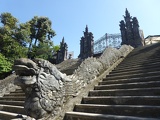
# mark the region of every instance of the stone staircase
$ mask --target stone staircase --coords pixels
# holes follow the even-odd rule
[[[101,81],[94,88],[94,90],[90,90],[87,97],[83,97],[81,104],[77,104],[72,112],[67,112],[65,116],[64,120],[119,120],[160,120],[160,43],[152,45],[135,49],[127,56],[121,64]],[[6,94],[2,97],[0,97],[0,120],[9,120],[27,116],[26,115],[23,105],[24,105],[25,95],[21,89],[18,89],[14,92],[9,93],[11,94]],[[78,62],[74,65],[77,66]]]
[[[56,66],[58,69],[59,70],[63,73],[65,73],[67,75],[72,75],[74,72],[82,62],[82,60],[78,59],[69,59],[67,60],[66,60],[61,63],[56,65]]]
[[[160,43],[152,45],[134,49],[124,60],[119,66],[108,75],[94,87],[94,90],[90,90],[87,96],[82,98],[81,104],[76,104],[73,111],[66,113],[64,120],[160,120]]]
[[[11,94],[6,94],[2,97],[0,97],[0,120],[9,120],[17,118],[26,117],[26,115],[23,105],[24,105],[25,95],[23,91],[21,90],[23,89],[18,89],[14,92],[9,93]]]

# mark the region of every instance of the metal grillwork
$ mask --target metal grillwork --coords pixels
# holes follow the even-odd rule
[[[107,34],[106,32],[106,34],[96,41],[94,43],[94,54],[102,53],[105,49],[105,48],[110,47],[116,48],[120,48],[121,44],[121,40],[122,42],[121,38],[121,34],[120,33],[116,34]]]

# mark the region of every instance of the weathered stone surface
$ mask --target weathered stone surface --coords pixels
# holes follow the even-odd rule
[[[54,65],[57,67],[58,71],[59,70],[63,73],[67,74],[68,75],[72,75],[73,74],[75,69],[77,69],[80,64],[81,64],[82,60],[80,59],[68,59],[64,61],[59,64]]]
[[[6,94],[10,94],[9,93],[14,91],[19,87],[16,85],[14,85],[14,80],[16,77],[16,75],[14,74],[11,75],[2,80],[0,80],[0,97],[3,97],[5,93]]]
[[[135,17],[132,18],[132,16],[130,16],[130,14],[126,8],[124,19],[125,19],[125,21],[123,20],[120,21],[120,29],[121,33],[122,41],[121,45],[127,44],[125,45],[130,45],[135,48],[140,47],[138,46],[143,46],[144,44],[144,37],[142,33],[143,32],[140,32],[139,28],[139,24],[137,18]]]
[[[106,48],[106,49],[103,53],[99,58],[96,58],[90,57],[84,60],[78,68],[79,69],[75,70],[74,74],[70,76],[73,82],[73,88],[75,93],[74,93],[75,95],[84,87],[99,76],[100,74],[106,70],[114,63],[119,59],[122,57],[125,57],[132,49],[133,51],[133,47],[125,45],[123,45],[120,49],[112,48]]]
[[[90,57],[84,60],[80,65],[74,72],[71,76],[65,76],[67,75],[61,73],[54,65],[45,60],[41,59],[36,59],[33,61],[28,59],[22,58],[16,61],[15,64],[14,68],[16,72],[19,76],[15,81],[15,85],[16,84],[22,87],[26,94],[25,106],[24,106],[26,110],[28,115],[35,118],[36,119],[42,118],[46,118],[48,115],[47,119],[51,119],[54,120],[55,115],[63,116],[61,111],[62,107],[63,109],[67,109],[68,108],[63,108],[64,102],[69,99],[69,97],[77,96],[81,90],[93,81],[102,73],[109,68],[118,60],[123,57],[124,57],[133,49],[131,46],[123,45],[119,50],[114,48],[107,48],[101,56],[102,57],[96,58]]]
[[[65,88],[64,86],[65,82],[70,82],[70,79],[64,74],[63,74],[59,71],[57,69],[54,65],[47,61],[42,59],[36,59],[33,61],[25,58],[21,58],[21,59],[15,61],[14,69],[19,76],[15,81],[15,84],[21,86],[24,91],[26,95],[25,105],[24,106],[26,111],[28,115],[35,118],[36,119],[42,118],[51,114],[53,118],[57,113],[59,109],[63,104],[65,95]]]

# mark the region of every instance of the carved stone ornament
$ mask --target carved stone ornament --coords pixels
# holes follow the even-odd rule
[[[25,103],[24,107],[27,113],[27,115],[32,117],[36,119],[39,119],[45,117],[49,115],[55,116],[56,113],[63,104],[64,100],[65,92],[64,86],[64,82],[70,81],[70,80],[66,75],[61,73],[54,65],[47,61],[42,59],[36,59],[32,61],[32,60],[24,58],[23,58],[16,60],[14,65],[14,69],[17,75],[19,75],[15,81],[15,84],[20,85],[23,90],[24,91],[26,96]]]

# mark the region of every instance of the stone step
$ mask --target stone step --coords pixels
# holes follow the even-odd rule
[[[156,55],[142,56],[143,55],[129,57],[128,56],[125,58],[124,59],[121,63],[122,64],[135,63],[133,62],[141,63],[151,61],[155,61],[153,60],[158,61],[159,58],[160,60],[160,56],[158,53],[157,55],[155,54]]]
[[[159,81],[160,79],[160,75],[154,76],[149,75],[151,76],[147,77],[140,77],[130,78],[126,78],[114,80],[109,80],[105,78],[104,78],[102,82],[99,82],[99,85],[103,85],[114,84],[120,84],[127,83],[142,82],[157,81]]]
[[[14,113],[3,111],[0,110],[0,120],[9,120],[14,119],[19,117],[17,116],[20,116],[24,118],[28,116],[25,115]]]
[[[75,106],[74,111],[81,112],[87,112],[92,113],[105,114],[120,115],[129,116],[144,117],[148,118],[146,117],[160,118],[160,106],[156,106],[140,105],[106,105],[90,104],[79,104]]]
[[[106,79],[105,77],[104,81],[106,80],[110,80],[123,79],[129,78],[133,78],[137,77],[135,78],[140,77],[153,76],[155,76],[160,75],[160,71],[154,71],[152,72],[137,73],[133,74],[128,74],[117,76],[106,76]]]
[[[122,76],[122,75],[140,74],[140,73],[147,73],[147,72],[152,72],[153,71],[152,68],[148,68],[148,69],[133,69],[133,70],[128,70],[127,68],[126,70],[120,71],[119,72],[114,72],[113,71],[111,73],[109,73],[109,75],[106,76],[106,77],[112,77],[112,76]],[[160,67],[159,68],[158,67],[154,68],[154,71],[160,71]],[[127,70],[128,70],[128,71]]]
[[[12,96],[13,97],[9,96],[10,97],[5,96],[4,97],[0,97],[0,100],[6,100],[19,101],[24,101],[25,100],[25,96],[22,97]]]
[[[104,114],[92,113],[77,112],[67,112],[64,119],[62,120],[160,120],[156,118],[145,118],[139,117],[127,116],[113,115]]]
[[[148,64],[158,62],[160,62],[160,56],[158,57],[154,58],[156,57],[151,58],[147,59],[149,58],[144,59],[140,58],[135,60],[136,59],[131,58],[131,60],[127,59],[128,58],[124,59],[124,61],[123,61],[119,64],[119,68],[121,66],[127,66],[132,64],[133,66],[133,64],[137,65],[142,64]]]
[[[160,64],[156,64],[152,65],[148,65],[144,66],[143,65],[139,65],[135,66],[137,65],[134,66],[130,65],[132,66],[125,67],[121,67],[113,70],[113,72],[118,72],[125,71],[129,70],[127,71],[140,70],[151,69],[155,70],[153,69],[158,67],[159,65],[160,67]]]
[[[120,89],[104,90],[93,90],[89,91],[89,96],[142,96],[146,95],[153,96],[160,96],[160,87],[155,87],[157,88],[142,88],[126,89]]]
[[[128,56],[125,58],[130,59],[134,57],[138,58],[136,57],[140,58],[150,58],[160,56],[160,54],[157,52],[155,51],[159,51],[159,46],[157,47],[155,49],[155,47],[151,50],[146,50],[146,48],[145,48],[142,50],[138,50],[137,48],[133,50],[131,50],[133,51],[128,54],[130,55],[126,55]],[[156,54],[155,55],[155,53],[156,53]],[[142,59],[142,60],[143,60],[144,59]]]
[[[158,52],[156,53],[157,50],[159,50],[159,48],[156,48],[157,50],[143,51],[143,52],[140,52],[140,51],[135,51],[135,49],[132,52],[129,53],[129,55],[127,55],[126,59],[131,59],[132,60],[132,58],[138,58],[142,60],[144,59],[150,59],[150,58],[159,57],[160,55]],[[135,61],[136,59],[134,59]],[[137,49],[137,48],[136,48]],[[156,54],[155,53],[156,53]]]
[[[158,53],[159,54],[155,54],[155,50],[154,53],[152,50],[152,54],[150,50],[148,53],[144,53],[140,54],[139,53],[136,55],[131,55],[133,51],[128,55],[127,55],[123,62],[130,62],[127,60],[140,62],[146,60],[154,60],[154,58],[160,58],[160,54]],[[132,59],[135,58],[137,59]],[[148,55],[147,56],[147,54],[148,54]]]
[[[158,65],[152,66],[148,66],[134,67],[127,68],[117,69],[113,70],[110,74],[110,75],[114,74],[118,74],[127,73],[128,71],[128,75],[130,73],[134,73],[135,71],[135,73],[139,72],[152,71],[156,71],[160,69],[158,66],[160,66],[160,64]]]
[[[24,109],[24,107],[20,106],[8,105],[0,104],[0,109],[1,111],[5,111],[19,114],[24,114],[25,116],[26,113]]]
[[[160,64],[160,59],[157,63],[157,61],[149,62],[148,60],[148,63],[138,63],[130,64],[132,63],[123,65],[120,64],[116,69],[115,67],[115,70],[119,70],[125,68],[129,68],[130,66],[130,68],[139,67],[151,66],[155,66]],[[132,66],[133,67],[131,67],[131,66]]]
[[[24,106],[24,101],[12,101],[4,100],[0,100],[0,104],[10,105],[23,106]]]
[[[25,93],[16,93],[12,92],[10,94],[6,94],[3,96],[25,96]]]
[[[145,67],[151,68],[155,68],[152,66],[158,67],[160,64],[160,62],[148,62],[147,64],[145,63],[138,64],[138,63],[133,64],[129,64],[129,63],[125,65],[120,65],[113,70],[116,71],[126,69],[131,69],[135,68],[133,69],[140,68],[147,68]]]
[[[139,82],[129,83],[115,84],[101,85],[97,85],[93,88],[96,90],[102,90],[117,89],[123,89],[138,88],[149,88],[156,87],[160,87],[160,81],[149,81],[145,82]]]
[[[24,93],[22,89],[19,89],[13,92],[10,93]]]
[[[95,97],[83,97],[82,102],[82,104],[95,104],[110,105],[147,105],[156,106],[160,106],[160,96],[99,96]]]

